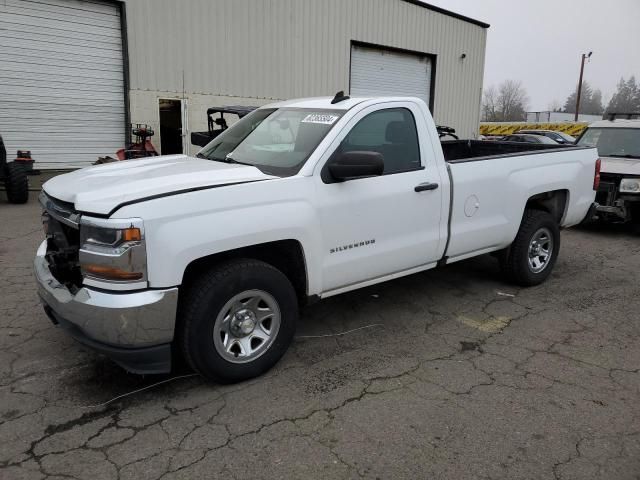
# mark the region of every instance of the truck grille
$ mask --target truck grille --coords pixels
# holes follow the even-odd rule
[[[47,251],[46,258],[52,275],[73,292],[79,288],[82,283],[82,277],[79,265],[80,236],[79,231],[79,215],[71,204],[54,199],[43,192],[40,196],[40,201],[44,209],[42,218],[47,240]]]

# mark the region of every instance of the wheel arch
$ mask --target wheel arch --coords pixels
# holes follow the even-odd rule
[[[569,191],[564,189],[543,192],[533,195],[527,199],[524,210],[531,209],[544,211],[552,215],[558,224],[561,224],[566,214],[569,203]]]
[[[235,259],[252,259],[262,261],[280,270],[289,280],[293,286],[299,301],[302,304],[306,303],[308,296],[308,273],[303,246],[300,241],[293,239],[285,239],[242,247],[235,249],[219,252],[196,259],[189,263],[185,269],[180,288],[187,288],[202,273],[223,262]]]

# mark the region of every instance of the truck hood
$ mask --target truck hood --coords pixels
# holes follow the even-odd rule
[[[236,164],[230,164],[180,155],[173,155],[117,162],[85,168],[66,174],[54,177],[43,185],[43,190],[49,195],[57,199],[74,204],[78,211],[107,215],[120,204],[145,198],[198,189],[277,178],[263,173],[256,167]]]
[[[610,173],[628,175],[640,176],[640,159],[611,157],[602,157],[601,170],[602,173]]]

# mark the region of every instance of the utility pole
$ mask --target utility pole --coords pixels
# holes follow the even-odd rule
[[[592,53],[591,51],[587,54],[582,54],[580,71],[579,80],[577,91],[576,107],[575,112],[574,121],[577,122],[578,120],[580,103],[581,97],[581,93],[583,80],[583,76],[585,60],[591,57]]]

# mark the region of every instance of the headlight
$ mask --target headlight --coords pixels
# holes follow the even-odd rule
[[[82,225],[80,230],[81,236],[81,244],[89,248],[96,247],[97,251],[105,250],[120,251],[127,248],[132,244],[141,242],[142,238],[140,228],[132,227],[121,229],[117,229],[98,227],[87,225]]]
[[[619,189],[620,193],[640,193],[640,178],[622,178]]]
[[[141,219],[98,219],[82,217],[80,224],[80,246],[79,261],[85,284],[106,288],[143,288],[146,284],[146,248],[144,238],[144,229]]]

